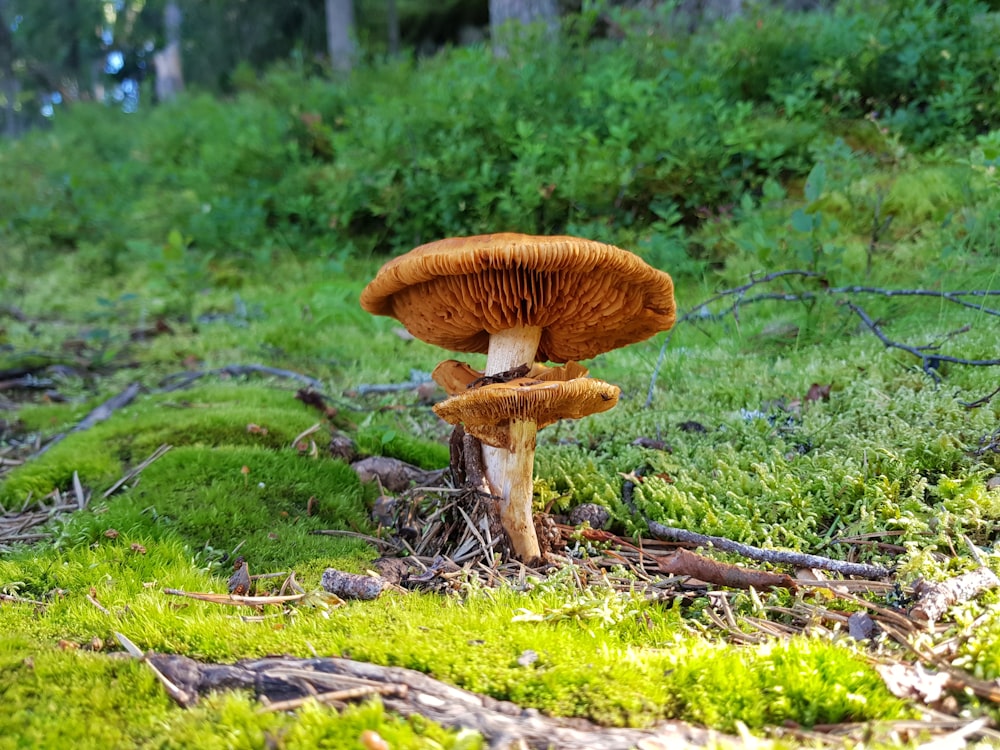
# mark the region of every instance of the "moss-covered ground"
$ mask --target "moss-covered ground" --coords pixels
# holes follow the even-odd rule
[[[135,379],[147,387],[135,401],[92,429],[77,433],[4,476],[0,499],[9,510],[58,488],[70,493],[74,471],[94,497],[87,510],[59,518],[48,542],[9,549],[0,561],[2,655],[2,746],[263,746],[351,746],[365,727],[375,728],[396,747],[454,746],[471,738],[386,716],[375,704],[343,714],[312,707],[294,716],[258,714],[247,695],[218,695],[189,712],[174,706],[141,663],[108,657],[119,631],[141,647],[215,661],[265,654],[338,655],[415,668],[458,685],[563,716],[585,716],[607,724],[644,724],[669,716],[732,732],[740,724],[759,730],[789,722],[806,726],[905,717],[912,709],[888,692],[856,643],[803,636],[759,646],[735,646],[691,609],[669,601],[650,603],[600,588],[584,593],[567,577],[526,592],[469,585],[462,596],[389,593],[376,601],[308,607],[250,622],[217,605],[168,597],[163,590],[225,591],[229,556],[239,546],[258,572],[292,571],[312,590],[325,566],[363,572],[377,553],[360,539],[311,535],[314,529],[372,530],[368,510],[376,490],[362,485],[347,464],[293,443],[319,417],[293,396],[297,385],[280,379],[205,377],[183,391],[157,392],[160,377],[190,367],[209,369],[237,362],[264,362],[310,374],[329,384],[336,424],[370,450],[399,454],[428,467],[444,466],[446,430],[414,395],[342,396],[358,384],[405,381],[411,368],[430,369],[443,353],[395,335],[392,322],[357,313],[356,296],[371,268],[335,274],[288,264],[272,269],[266,286],[249,274],[239,296],[255,316],[191,324],[172,322],[173,333],[137,343],[127,338],[148,304],[141,274],[105,282],[136,295],[128,311],[102,323],[123,358],[139,367],[85,380],[67,374],[56,382],[67,403],[25,402],[14,414],[10,435],[47,437],[65,430],[104,399]],[[617,411],[543,432],[537,465],[538,503],[602,502],[612,508],[622,532],[643,531],[621,499],[622,474],[644,465],[656,470],[634,495],[639,508],[656,520],[753,544],[845,556],[835,538],[873,535],[906,547],[892,559],[864,546],[861,557],[897,565],[899,581],[945,576],[971,567],[962,534],[987,549],[996,537],[1000,495],[986,483],[998,470],[997,454],[975,451],[996,429],[999,403],[964,406],[995,389],[995,369],[950,365],[938,383],[906,352],[890,352],[830,302],[806,311],[796,303],[770,303],[715,323],[681,323],[667,349],[649,408],[644,403],[662,338],[590,362],[593,373],[623,384],[625,397]],[[7,321],[8,362],[28,350],[56,351],[62,338],[86,337],[106,290],[73,286],[70,257],[49,275],[18,280],[16,302],[32,322]],[[982,359],[996,350],[997,324],[960,306],[891,303],[878,308],[897,339],[927,343],[968,325],[949,350]],[[1000,675],[1000,618],[987,613],[961,656],[966,668],[990,680]],[[120,475],[164,444],[172,447],[123,490],[100,499]],[[814,383],[831,384],[830,399],[788,406]],[[202,302],[206,310],[231,310],[233,294],[211,290]],[[671,451],[633,446],[639,436],[665,440]],[[990,275],[971,267],[962,281],[990,284]],[[517,617],[525,611],[565,613],[538,621]],[[796,326],[799,335],[770,334],[780,324]],[[539,660],[522,667],[517,658],[530,648]],[[681,290],[688,307],[703,290]]]

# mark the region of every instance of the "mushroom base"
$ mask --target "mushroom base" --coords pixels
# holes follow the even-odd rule
[[[541,553],[533,520],[533,465],[536,443],[536,424],[532,421],[515,421],[510,424],[511,451],[484,445],[482,446],[486,478],[496,496],[500,497],[500,512],[501,524],[509,537],[515,554],[522,561],[529,562],[540,557]]]

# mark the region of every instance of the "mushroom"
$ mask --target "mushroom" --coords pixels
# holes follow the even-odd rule
[[[676,316],[672,280],[668,274],[653,268],[632,253],[603,243],[567,236],[548,237],[503,233],[442,240],[426,244],[386,263],[360,295],[361,306],[370,313],[395,317],[417,338],[453,351],[487,353],[485,376],[493,376],[538,361],[566,362],[583,359],[648,338],[672,326]],[[507,461],[503,449],[483,446],[487,479],[495,491],[508,483],[502,474]]]
[[[582,377],[563,381],[522,378],[469,389],[434,406],[434,412],[451,424],[463,424],[465,431],[482,441],[484,445],[499,449],[493,477],[489,478],[495,493],[500,496],[500,521],[518,557],[528,562],[540,556],[540,550],[532,519],[533,469],[537,430],[564,418],[579,418],[610,409],[617,403],[621,391],[618,387],[599,380]]]

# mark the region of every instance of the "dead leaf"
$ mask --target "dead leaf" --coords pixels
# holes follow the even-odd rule
[[[143,554],[143,555],[147,553],[147,549],[142,545],[138,543],[132,543],[130,549],[134,552],[138,554]]]
[[[813,383],[808,390],[804,400],[807,403],[819,401],[829,401],[832,387],[832,384],[821,385],[816,383]]]
[[[647,437],[637,437],[632,443],[633,446],[640,447],[662,451],[669,453],[673,450],[665,441]]]
[[[238,556],[234,562],[233,571],[228,582],[228,590],[231,595],[246,596],[250,596],[251,582],[248,566],[243,556]]]
[[[936,703],[944,697],[944,691],[949,679],[947,673],[942,672],[932,673],[925,670],[922,664],[916,664],[912,666],[899,663],[884,665],[876,665],[876,670],[882,678],[888,689],[895,696],[909,700],[916,700],[929,704]]]
[[[246,427],[246,431],[250,434],[254,434],[267,435],[269,430],[265,427],[262,427],[254,423],[248,423]]]
[[[423,485],[430,485],[441,480],[442,471],[426,471],[397,459],[381,456],[372,456],[350,464],[363,482],[371,482],[378,479],[384,488],[394,492],[400,492],[409,488],[412,483]]]

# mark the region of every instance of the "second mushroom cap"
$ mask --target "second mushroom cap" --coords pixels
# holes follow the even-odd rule
[[[619,387],[597,379],[581,378],[564,381],[542,381],[525,378],[470,389],[462,394],[449,398],[433,407],[438,416],[452,424],[462,423],[466,432],[474,436],[487,445],[513,451],[509,427],[515,422],[533,422],[536,429],[541,429],[561,419],[576,419],[611,409],[617,404],[620,393]]]

